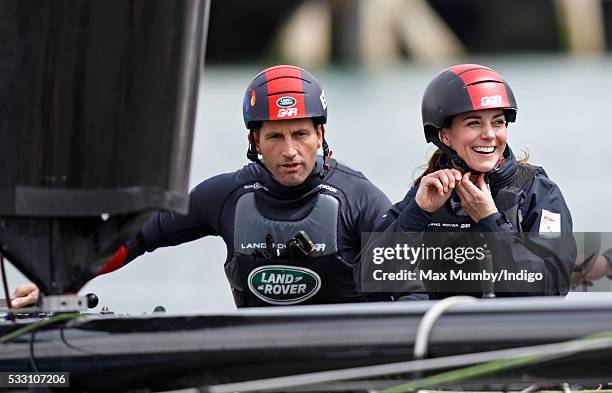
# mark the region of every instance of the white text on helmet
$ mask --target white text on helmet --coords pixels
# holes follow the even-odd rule
[[[284,109],[282,108],[278,110],[277,116],[278,118],[285,117],[291,117],[296,116],[298,112],[297,108],[290,108]]]
[[[495,95],[491,96],[485,96],[481,98],[481,107],[485,107],[495,105],[501,105],[502,103],[502,97],[499,95]]]

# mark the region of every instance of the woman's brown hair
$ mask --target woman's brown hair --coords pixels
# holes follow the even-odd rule
[[[442,168],[441,162],[444,158],[444,152],[438,148],[432,155],[429,160],[426,168],[424,172],[415,180],[413,185],[416,186],[418,185],[423,177],[438,170]]]

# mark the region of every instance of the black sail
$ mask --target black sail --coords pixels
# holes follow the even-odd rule
[[[0,239],[3,254],[47,294],[78,290],[125,239],[139,227],[151,211],[161,209],[184,213],[188,207],[187,188],[199,75],[202,67],[209,4],[207,0],[148,1],[102,0],[1,0],[0,7]]]

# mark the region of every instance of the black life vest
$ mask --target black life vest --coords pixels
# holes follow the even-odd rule
[[[230,250],[232,254],[224,266],[231,287],[237,307],[307,304],[342,303],[365,301],[364,296],[357,292],[353,277],[353,266],[340,256],[339,225],[341,204],[345,202],[338,196],[328,194],[323,187],[316,197],[316,201],[307,215],[298,219],[285,221],[264,216],[258,208],[255,192],[247,192],[237,199],[234,223],[234,249]],[[288,253],[287,245],[296,234],[303,230],[313,241],[311,254],[300,258]]]
[[[483,237],[477,224],[468,215],[457,200],[452,199],[432,215],[431,222],[423,235],[425,244],[443,247],[461,247],[484,244]],[[491,285],[487,282],[457,281],[459,280],[450,281],[450,270],[460,270],[467,273],[485,270],[493,271],[491,256],[488,252],[484,261],[451,265],[446,261],[428,261],[419,266],[422,270],[431,271],[433,275],[447,273],[448,277],[440,281],[424,279],[424,283],[431,298],[438,298],[461,294],[467,294],[478,297],[494,292]],[[494,202],[504,221],[510,223],[515,231],[523,232],[522,225],[523,219],[520,206],[534,178],[539,174],[547,176],[542,167],[525,164],[519,165],[511,183],[499,189],[494,198]],[[438,235],[434,232],[445,232]]]
[[[511,184],[500,189],[494,199],[497,209],[509,220],[512,225],[513,229],[519,232],[523,232],[522,225],[523,218],[519,207],[524,197],[525,192],[538,174],[548,177],[545,171],[542,167],[528,164],[522,164],[517,166],[517,171]]]

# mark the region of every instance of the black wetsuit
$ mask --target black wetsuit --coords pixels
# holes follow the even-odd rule
[[[221,236],[227,247],[225,268],[237,306],[255,306],[360,302],[367,299],[356,290],[353,266],[361,248],[361,232],[372,232],[375,222],[392,206],[387,197],[362,174],[332,160],[324,179],[318,173],[321,163],[320,158],[312,175],[301,185],[294,187],[284,187],[274,180],[266,169],[256,164],[250,164],[235,172],[218,175],[202,182],[190,194],[190,207],[187,215],[165,212],[157,213],[137,236],[126,243],[123,265],[145,252],[150,252],[160,247],[173,246],[207,236]],[[312,253],[307,256],[291,252],[287,245],[302,230],[312,239]]]

